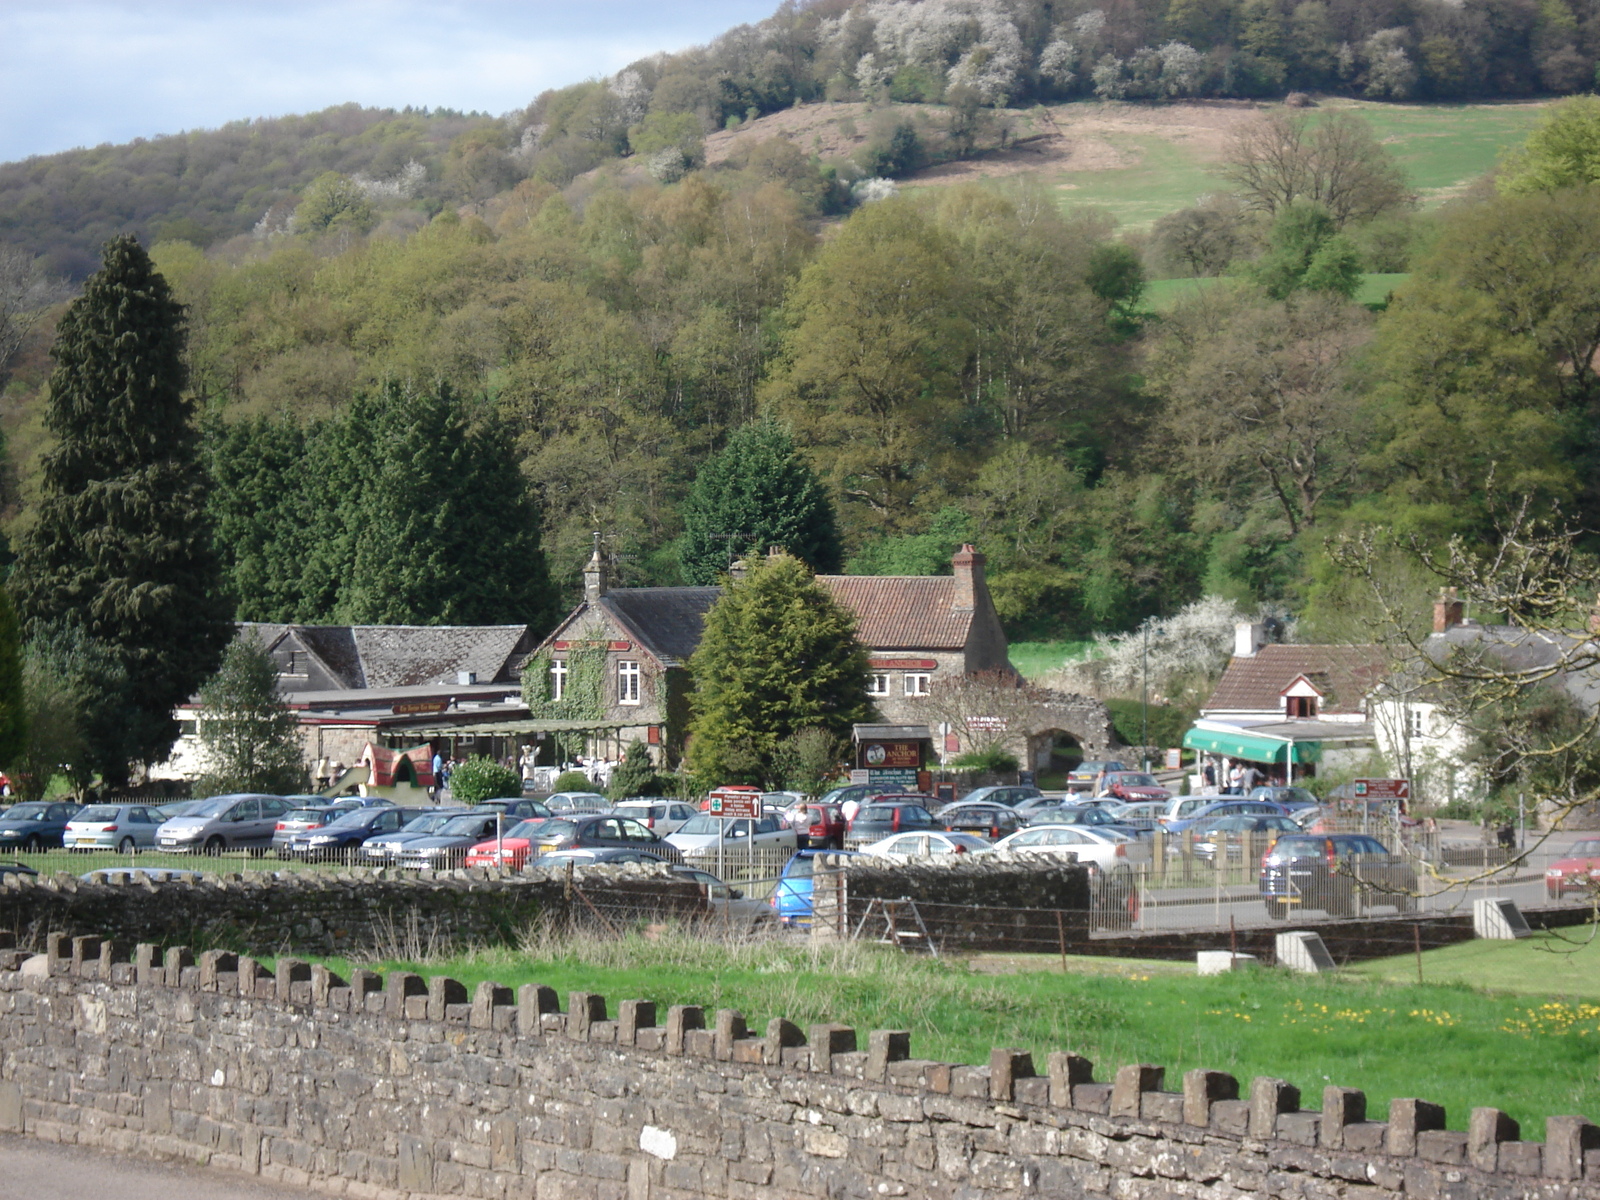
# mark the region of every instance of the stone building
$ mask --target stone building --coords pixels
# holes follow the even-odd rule
[[[869,652],[868,691],[884,721],[896,726],[928,726],[936,744],[948,754],[967,748],[936,720],[932,698],[939,680],[972,675],[1017,676],[1008,658],[1008,644],[984,580],[984,557],[967,544],[955,552],[949,576],[817,576],[817,580],[857,619],[857,635]],[[688,659],[700,642],[705,614],[722,594],[722,587],[611,588],[598,547],[584,571],[585,598],[534,651],[549,666],[551,699],[563,697],[571,679],[570,657],[576,653],[604,653],[603,720],[620,724],[619,742],[643,741],[661,758],[675,758],[681,749],[688,718]],[[1062,696],[1063,708],[1075,705],[1062,732],[1097,752],[1109,746],[1111,724],[1102,704]],[[1019,731],[1019,749],[1032,755],[1036,744],[1049,744],[1054,730]],[[734,564],[734,582],[743,574],[741,564]]]

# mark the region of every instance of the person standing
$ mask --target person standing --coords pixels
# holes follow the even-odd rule
[[[431,762],[433,782],[433,792],[432,797],[436,802],[440,799],[444,785],[444,760],[440,751],[436,748],[433,753]]]

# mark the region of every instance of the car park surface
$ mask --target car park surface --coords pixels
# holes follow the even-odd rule
[[[80,810],[81,806],[67,802],[26,802],[13,806],[0,815],[0,846],[9,851],[33,851],[49,847],[61,847],[67,825]]]
[[[115,803],[90,805],[78,810],[67,823],[63,832],[63,843],[66,849],[79,851],[112,849],[120,853],[129,853],[137,849],[147,849],[154,846],[157,831],[165,819],[158,810],[148,805]]]

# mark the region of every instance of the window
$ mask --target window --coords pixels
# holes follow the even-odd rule
[[[567,681],[568,669],[564,660],[553,660],[550,670],[551,681],[550,692],[550,699],[557,702],[563,700]]]
[[[868,696],[887,696],[890,691],[888,673],[871,673],[868,680],[867,691]]]
[[[291,651],[288,654],[287,662],[280,674],[284,676],[295,677],[305,677],[308,672],[308,655],[303,651]]]
[[[1315,718],[1317,714],[1317,698],[1313,696],[1285,696],[1286,716],[1290,718]]]
[[[618,703],[623,704],[640,704],[640,662],[627,660],[618,662]]]
[[[1415,707],[1407,707],[1407,732],[1410,737],[1417,738],[1426,736],[1427,715],[1425,710]]]
[[[904,677],[904,695],[909,696],[922,696],[930,694],[931,678],[928,673],[907,672]]]

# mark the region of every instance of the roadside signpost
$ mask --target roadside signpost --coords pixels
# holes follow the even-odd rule
[[[724,843],[727,826],[726,822],[730,820],[744,820],[749,821],[747,850],[752,861],[754,856],[755,823],[761,814],[762,801],[758,792],[739,789],[726,788],[711,790],[707,808],[708,815],[719,818],[718,855],[718,878],[725,878],[725,860]]]
[[[1358,800],[1378,800],[1399,801],[1403,807],[1409,799],[1409,779],[1399,778],[1378,779],[1374,778],[1358,778],[1353,781],[1353,793]]]

